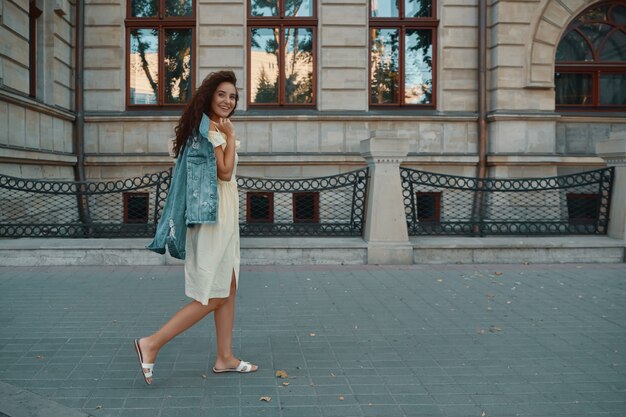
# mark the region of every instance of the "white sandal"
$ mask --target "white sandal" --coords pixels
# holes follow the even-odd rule
[[[213,372],[216,373],[237,372],[240,373],[249,373],[257,371],[255,370],[257,369],[253,370],[252,365],[251,363],[241,360],[237,367],[235,368],[218,369],[214,367],[213,368]]]
[[[153,374],[154,363],[144,363],[143,360],[141,350],[139,346],[139,339],[134,339],[134,345],[136,353],[137,353],[139,362],[142,369],[141,369],[145,382],[149,385],[152,383],[148,381],[148,378],[152,378]],[[146,373],[145,369],[149,370]]]

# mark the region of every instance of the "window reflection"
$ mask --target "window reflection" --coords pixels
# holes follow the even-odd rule
[[[592,61],[593,59],[592,52],[587,43],[579,33],[573,30],[564,37],[558,46],[556,54],[556,61]]]
[[[155,29],[137,29],[131,31],[130,48],[130,104],[156,104],[158,93],[158,31]]]
[[[287,103],[297,104],[312,103],[313,99],[313,61],[312,44],[313,42],[312,29],[302,28],[286,28],[285,31],[285,99]]]
[[[158,0],[131,0],[131,17],[152,17],[157,16],[158,8]]]
[[[251,79],[251,101],[255,103],[278,103],[278,87],[279,65],[278,57],[279,51],[279,34],[278,29],[268,28],[256,28],[251,30],[251,55],[250,59],[251,65],[250,71]]]
[[[407,30],[405,37],[405,72],[404,76],[405,80],[404,87],[405,103],[410,104],[430,104],[432,101],[432,34],[430,30]]]
[[[621,106],[626,105],[626,74],[605,74],[600,75],[600,104],[605,105],[619,105]]]
[[[556,93],[556,101],[558,105],[592,105],[592,78],[591,74],[558,73],[555,75]]]
[[[581,25],[579,28],[586,36],[589,40],[594,48],[597,49],[599,48],[606,35],[611,31],[612,27],[605,24],[589,24]]]
[[[192,0],[165,0],[165,14],[168,16],[192,16],[192,9],[193,5]]]
[[[371,29],[372,42],[371,49],[371,103],[375,104],[398,103],[398,69],[399,29]]]
[[[405,17],[409,18],[414,17],[432,17],[432,0],[404,0],[405,12]]]
[[[371,17],[399,17],[399,9],[398,0],[370,0],[371,10]]]
[[[251,12],[250,12],[252,16],[278,16],[278,0],[251,0]]]
[[[601,55],[601,60],[606,61],[626,61],[626,35],[622,32],[614,32],[609,38],[606,42],[603,48]]]
[[[285,4],[285,15],[288,16],[307,17],[313,15],[312,10],[312,0],[287,0]]]
[[[583,12],[577,20],[577,22],[602,21],[606,20],[608,5],[602,5],[601,6],[593,7]]]
[[[165,100],[168,104],[172,103],[176,104],[183,103],[190,99],[192,94],[191,75],[191,59],[192,33],[191,29],[173,29],[165,31]]]
[[[616,5],[611,11],[611,18],[618,24],[626,24],[626,6],[620,5]]]

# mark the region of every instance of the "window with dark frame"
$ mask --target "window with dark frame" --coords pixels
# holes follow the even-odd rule
[[[38,49],[37,46],[38,38],[37,23],[38,25],[37,19],[41,16],[42,12],[36,5],[36,0],[31,0],[29,3],[29,95],[36,98],[37,92]]]
[[[148,223],[149,213],[149,193],[139,192],[135,192],[131,193],[123,193],[124,205],[124,223]]]
[[[246,195],[246,219],[247,223],[274,223],[274,196],[272,192],[248,192]]]
[[[567,201],[568,218],[569,224],[592,224],[597,221],[601,202],[600,195],[595,193],[567,193],[566,197]]]
[[[416,203],[417,219],[419,222],[434,223],[439,223],[441,216],[441,192],[416,192]]]
[[[316,0],[248,0],[247,36],[248,40],[248,107],[278,106],[291,107],[312,107],[316,105],[316,35],[317,23]]]
[[[196,17],[194,0],[128,0],[127,5],[126,31],[127,39],[127,58],[126,106],[133,109],[180,108],[188,102],[194,92],[195,36]]]
[[[436,81],[436,46],[438,21],[436,17],[436,0],[370,0],[369,34],[370,50],[369,87],[370,107],[395,107],[402,106],[434,108],[436,101],[435,87]]]
[[[292,194],[293,208],[293,219],[294,223],[319,223],[319,192],[298,192]]]
[[[626,1],[622,0],[596,4],[582,12],[567,28],[558,45],[556,54],[555,83],[556,107],[560,110],[626,110]]]

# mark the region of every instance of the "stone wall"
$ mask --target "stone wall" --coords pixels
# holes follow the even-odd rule
[[[47,1],[39,0],[36,5],[43,11],[38,20],[36,45],[37,49],[37,79],[36,100],[28,97],[30,91],[29,68],[29,0],[1,0],[0,5],[0,81],[0,174],[29,178],[74,179],[72,165],[77,161],[73,153],[73,95],[74,31],[73,27],[74,13],[74,3],[67,0]]]

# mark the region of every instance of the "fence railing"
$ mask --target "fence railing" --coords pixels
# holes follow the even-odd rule
[[[148,237],[153,236],[166,199],[171,177],[170,170],[131,179],[102,182],[44,181],[18,178],[0,175],[0,237],[34,237],[99,238]],[[238,178],[240,206],[240,231],[242,236],[361,236],[364,223],[368,170],[363,169],[333,176],[303,179],[267,179],[243,177]]]
[[[52,181],[25,179],[0,175],[0,237],[55,237],[82,238],[149,237],[154,235],[156,224],[161,213],[169,185],[170,177],[169,170],[144,176],[123,180],[100,182]]]
[[[368,178],[368,168],[332,176],[301,179],[266,179],[246,177],[239,177],[238,181],[240,201],[239,214],[241,236],[361,236],[365,219],[365,203]]]
[[[506,179],[489,178],[481,180],[475,178],[447,175],[401,168],[404,202],[409,235],[463,235],[474,236],[497,235],[552,235],[575,234],[606,234],[611,197],[614,169],[610,168],[591,171],[570,175],[542,178]]]

